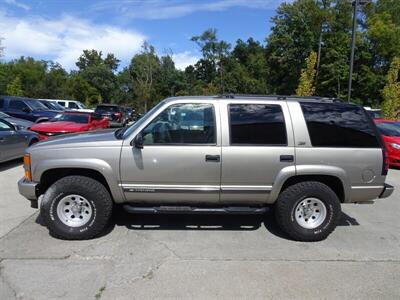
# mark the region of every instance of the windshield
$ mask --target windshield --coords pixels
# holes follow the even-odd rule
[[[50,121],[52,122],[56,122],[61,121],[78,123],[83,124],[87,124],[89,121],[89,116],[85,114],[58,114]]]
[[[388,136],[400,137],[400,122],[381,122],[376,124],[381,134]]]
[[[78,101],[76,101],[76,102],[79,107],[79,108],[83,109],[87,109],[87,107],[82,103]]]
[[[131,134],[133,132],[142,124],[153,115],[153,113],[159,109],[159,108],[166,102],[162,101],[159,103],[142,116],[139,120],[132,124],[131,126],[125,127],[116,131],[116,137],[119,138],[125,138]]]
[[[39,101],[37,100],[29,100],[27,101],[26,101],[31,108],[35,110],[47,110],[48,108],[43,104]]]
[[[2,112],[0,112],[0,118],[10,118],[10,116]]]

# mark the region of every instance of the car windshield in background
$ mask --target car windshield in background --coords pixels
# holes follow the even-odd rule
[[[10,116],[5,113],[1,112],[0,113],[0,118],[10,118]]]
[[[105,106],[99,105],[101,106],[97,106],[96,111],[97,112],[119,112],[119,108],[116,106]]]
[[[87,109],[87,106],[86,106],[82,103],[78,101],[77,100],[77,104],[80,109]]]
[[[400,137],[400,122],[380,122],[376,124],[379,130],[383,135],[390,136]]]
[[[48,108],[43,104],[39,101],[37,100],[31,100],[27,101],[27,104],[32,108],[35,110],[48,110]]]
[[[84,114],[59,114],[54,118],[50,121],[55,122],[61,121],[68,122],[73,122],[83,124],[87,124],[89,120],[89,116]]]

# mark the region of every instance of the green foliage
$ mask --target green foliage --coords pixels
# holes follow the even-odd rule
[[[216,29],[210,28],[190,39],[201,49],[202,57],[183,71],[176,68],[171,54],[158,55],[154,47],[145,42],[142,51],[134,56],[127,67],[119,69],[119,60],[111,53],[104,56],[101,51],[86,49],[76,62],[77,70],[68,72],[59,65],[50,61],[35,60],[29,57],[22,57],[7,62],[0,60],[0,94],[6,94],[9,88],[16,85],[14,81],[18,76],[24,97],[76,99],[92,105],[103,102],[110,102],[133,106],[139,111],[145,111],[163,98],[181,95],[214,95],[224,93],[257,94],[296,94],[344,98],[347,94],[351,32],[352,28],[352,6],[349,0],[292,0],[280,5],[271,21],[272,27],[264,45],[250,37],[246,40],[238,40],[232,45],[218,37]],[[352,101],[374,107],[380,107],[385,99],[384,108],[392,117],[396,109],[397,81],[388,84],[387,77],[391,63],[395,64],[395,57],[400,57],[400,0],[375,0],[359,8],[353,78]],[[319,69],[315,70],[315,58],[319,63]],[[314,56],[321,49],[320,55]],[[0,55],[2,54],[0,39]]]
[[[400,57],[395,57],[392,62],[388,73],[386,77],[386,84],[383,89],[382,93],[384,100],[382,104],[382,109],[386,118],[391,119],[396,119],[394,118],[400,119],[400,83],[399,79],[400,71]]]
[[[6,91],[7,95],[14,96],[23,96],[23,93],[21,81],[19,77],[17,75],[14,80],[7,85]]]
[[[312,51],[306,60],[306,65],[304,69],[302,69],[298,88],[296,90],[296,95],[299,96],[310,96],[314,95],[315,90],[315,86],[314,81],[315,81],[316,69],[317,53],[313,51]]]

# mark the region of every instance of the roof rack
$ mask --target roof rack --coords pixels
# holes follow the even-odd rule
[[[342,100],[335,98],[331,97],[309,96],[302,96],[280,95],[265,95],[243,94],[223,94],[215,97],[216,98],[228,99],[243,98],[241,97],[250,98],[269,98],[274,100],[276,99],[280,100],[301,99],[312,100],[321,101],[338,102],[342,102]]]

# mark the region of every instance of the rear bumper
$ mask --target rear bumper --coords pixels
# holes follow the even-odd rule
[[[394,191],[394,187],[390,185],[385,183],[385,185],[382,192],[379,197],[380,198],[386,198],[390,196],[393,192]]]
[[[26,181],[25,178],[21,178],[18,182],[18,187],[19,193],[29,200],[37,200],[36,192],[38,184],[38,183]]]

